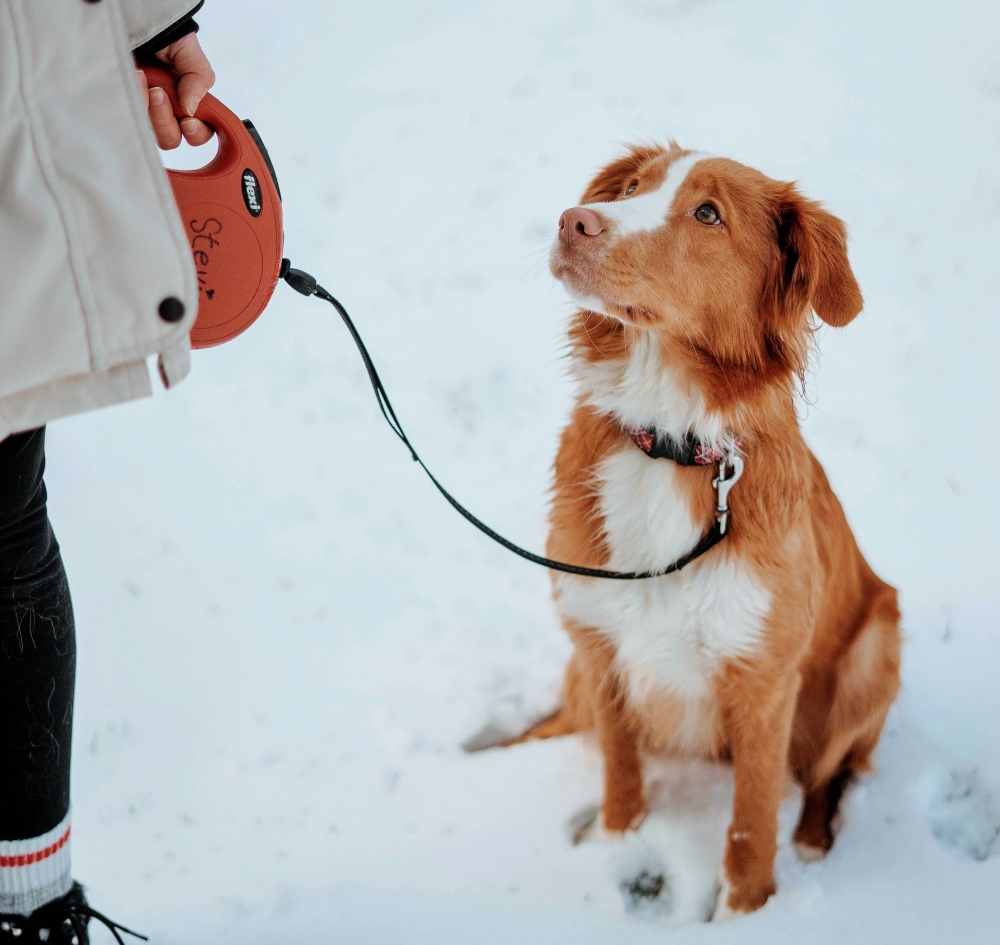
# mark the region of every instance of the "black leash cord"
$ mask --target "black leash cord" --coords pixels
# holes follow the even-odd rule
[[[619,580],[636,580],[662,576],[677,572],[718,544],[724,536],[717,521],[693,550],[661,570],[640,572],[627,572],[581,567],[540,556],[516,545],[493,530],[469,511],[451,495],[429,470],[410,443],[397,417],[371,358],[355,326],[346,310],[337,299],[319,285],[314,277],[300,270],[291,268],[289,260],[285,259],[282,263],[280,275],[293,289],[306,296],[314,295],[332,304],[339,314],[351,335],[363,360],[381,412],[391,429],[407,448],[413,460],[418,463],[438,490],[456,511],[483,533],[513,553],[531,562],[553,570],[581,576]]]

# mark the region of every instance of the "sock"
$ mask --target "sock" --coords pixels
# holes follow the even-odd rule
[[[66,894],[72,886],[70,871],[70,814],[52,830],[38,837],[13,841],[0,841],[0,914],[27,916],[40,907]]]

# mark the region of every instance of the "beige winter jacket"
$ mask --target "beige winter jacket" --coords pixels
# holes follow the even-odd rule
[[[137,87],[131,51],[183,18],[198,4],[195,0],[0,0],[0,439],[13,432],[35,428],[55,418],[151,394],[146,358],[158,354],[161,377],[169,387],[189,372],[189,331],[197,309],[197,289],[191,255]],[[181,309],[168,298],[183,304],[183,318],[169,322]]]

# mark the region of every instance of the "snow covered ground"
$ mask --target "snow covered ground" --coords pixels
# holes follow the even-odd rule
[[[545,253],[560,211],[574,204],[589,175],[628,141],[668,139],[734,157],[801,186],[847,220],[867,311],[845,331],[824,331],[803,421],[875,569],[901,589],[905,612],[905,687],[877,756],[879,772],[850,794],[842,834],[826,862],[800,866],[786,844],[798,801],[790,788],[778,861],[779,892],[760,913],[719,927],[703,924],[723,843],[732,785],[727,771],[709,765],[673,764],[653,772],[654,811],[638,835],[621,844],[569,846],[566,823],[601,794],[596,758],[575,738],[467,757],[458,746],[485,723],[530,717],[552,705],[567,649],[549,601],[547,574],[492,545],[449,510],[381,422],[357,355],[330,307],[281,287],[261,322],[230,346],[196,354],[193,376],[169,395],[51,425],[48,485],[77,608],[80,655],[74,779],[74,859],[98,907],[163,943],[503,943],[759,942],[988,943],[1000,936],[1000,599],[996,579],[1000,458],[1000,4],[795,0],[547,0],[543,2],[210,0],[200,18],[223,100],[256,123],[272,153],[284,192],[288,255],[342,299],[357,319],[413,440],[443,481],[490,523],[532,547],[542,548],[548,469],[571,395],[560,353],[568,303],[546,272]],[[658,898],[633,900],[626,888],[644,873],[665,878]]]

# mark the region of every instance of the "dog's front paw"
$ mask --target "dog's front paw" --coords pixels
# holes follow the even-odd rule
[[[720,922],[751,913],[762,907],[776,890],[773,880],[762,884],[742,886],[735,885],[728,879],[723,871],[720,881],[715,907],[711,918],[711,922]]]
[[[588,806],[577,813],[570,821],[568,826],[571,841],[574,846],[586,841],[610,841],[623,839],[627,831],[638,829],[645,818],[646,812],[644,807],[622,826],[608,824],[604,807]]]
[[[723,877],[720,882],[714,909],[712,913],[710,921],[714,923],[726,921],[736,917],[741,914],[729,906],[729,897],[731,890],[730,885],[727,880]]]

